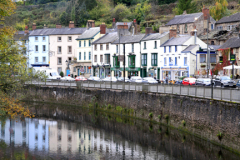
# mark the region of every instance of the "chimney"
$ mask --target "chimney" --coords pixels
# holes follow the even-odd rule
[[[105,23],[102,23],[100,26],[100,34],[106,34],[106,27]]]
[[[186,15],[188,13],[186,12],[188,11],[184,10],[182,15]]]
[[[29,33],[28,26],[25,26],[25,28],[24,33],[27,34]]]
[[[122,24],[124,25],[119,25],[117,26],[118,32],[118,36],[119,34],[124,35],[128,33],[127,30],[128,32],[128,27],[127,23]]]
[[[56,24],[56,28],[61,28],[61,24]]]
[[[33,23],[32,26],[32,30],[35,30],[36,28],[36,23]]]
[[[204,6],[203,5],[202,11],[204,19],[205,20],[207,20],[209,17],[209,9]]]
[[[135,33],[134,34],[138,33],[137,32],[137,22],[135,18],[133,21],[133,24],[135,28]]]
[[[94,27],[95,27],[95,21],[93,20],[88,20],[87,23],[87,29]]]
[[[74,23],[74,21],[70,21],[69,24],[69,28],[75,28]]]
[[[152,28],[153,27],[146,27],[145,30],[145,34],[148,35],[148,34],[153,33]]]
[[[44,29],[48,28],[47,27],[45,23],[44,25]]]
[[[196,44],[197,32],[196,28],[194,29],[190,32],[192,37],[193,35],[194,37],[194,44]]]
[[[116,27],[115,18],[113,18],[112,27],[113,28],[115,28]]]
[[[176,37],[177,36],[177,32],[176,28],[172,27],[171,27],[169,31],[169,39],[173,38],[171,37]]]

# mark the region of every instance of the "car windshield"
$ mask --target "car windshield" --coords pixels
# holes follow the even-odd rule
[[[51,72],[52,76],[58,76],[60,75],[56,72]]]
[[[208,79],[204,79],[204,82],[210,82],[212,80]]]
[[[230,77],[222,77],[221,80],[231,80]]]

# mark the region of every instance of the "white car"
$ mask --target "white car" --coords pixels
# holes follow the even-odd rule
[[[66,77],[62,77],[61,80],[64,81],[75,81],[75,79],[69,76],[64,76]]]
[[[144,83],[149,83],[154,84],[152,83],[157,83],[159,82],[154,79],[155,78],[150,77],[147,77],[143,78],[143,80]]]
[[[90,81],[103,81],[99,78],[100,77],[92,76],[87,79]]]
[[[143,82],[141,77],[136,76],[132,76],[130,79],[130,82],[142,83]]]
[[[101,80],[104,81],[108,81],[117,82],[117,78],[113,77],[107,77]]]

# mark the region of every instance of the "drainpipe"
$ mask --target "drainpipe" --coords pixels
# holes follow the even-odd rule
[[[139,43],[140,49],[140,78],[141,76],[142,71],[141,66],[141,39]]]

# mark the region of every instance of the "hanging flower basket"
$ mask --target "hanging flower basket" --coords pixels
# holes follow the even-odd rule
[[[201,65],[202,68],[206,67],[206,65]]]

